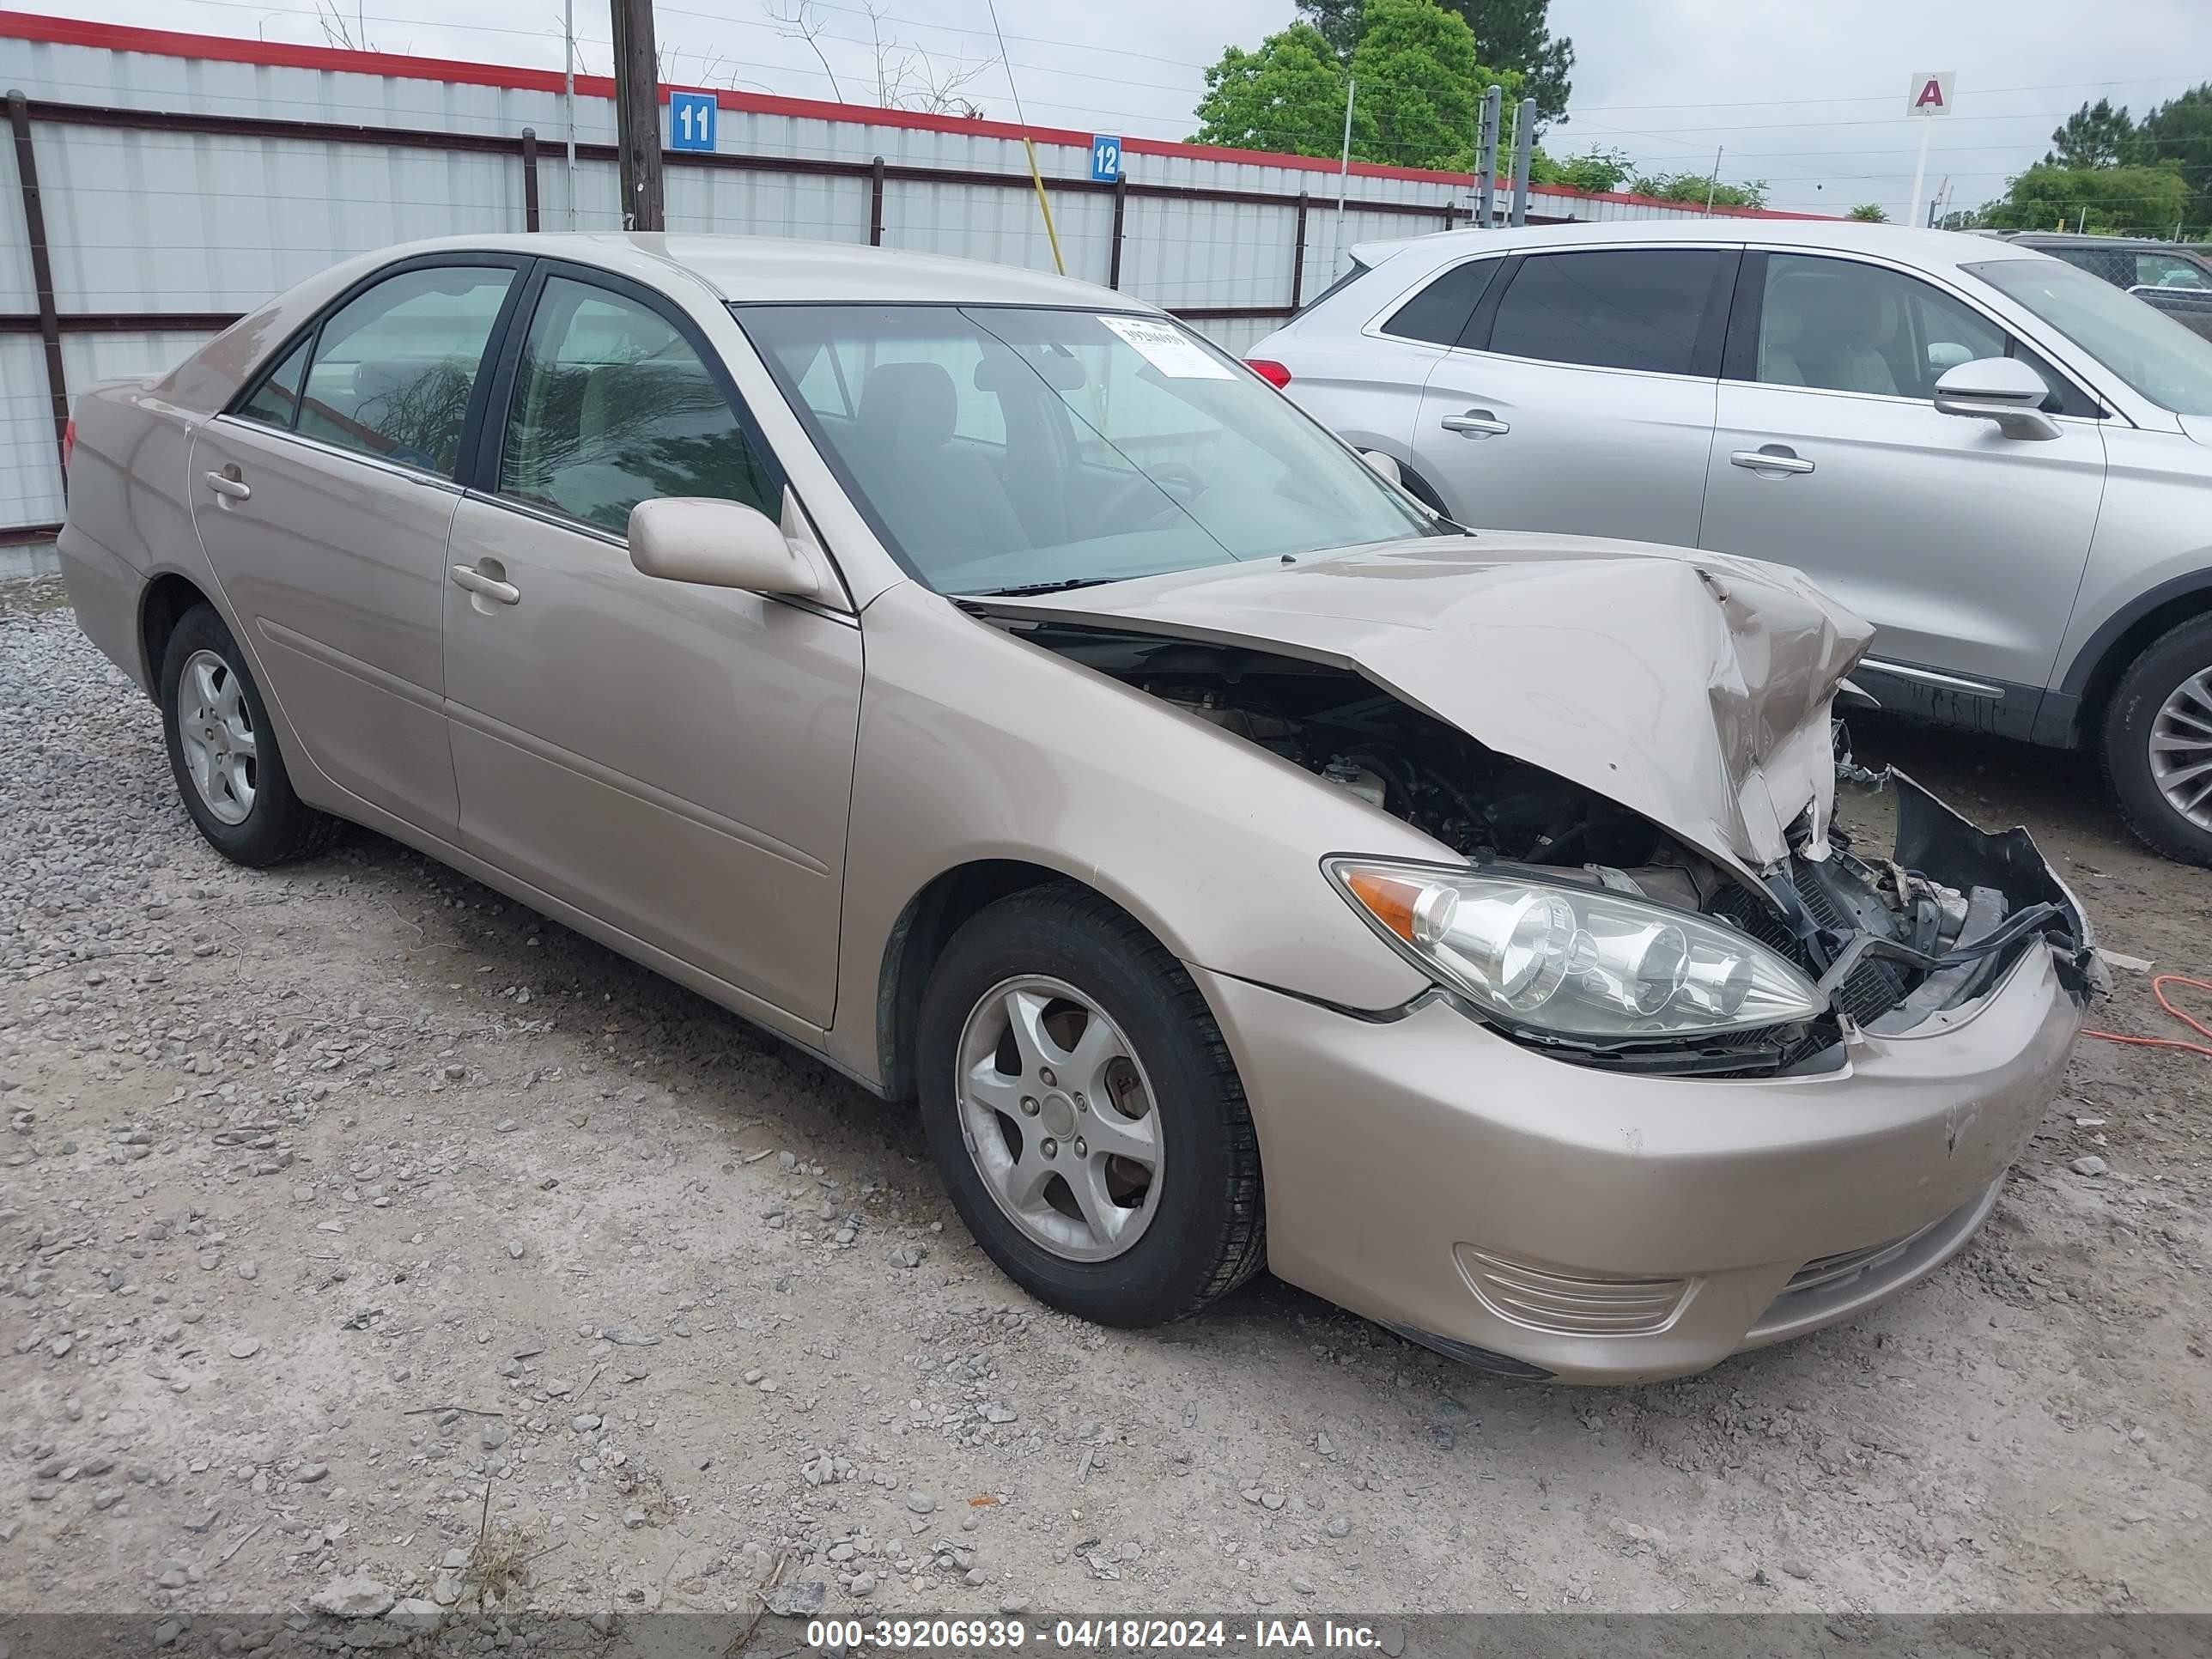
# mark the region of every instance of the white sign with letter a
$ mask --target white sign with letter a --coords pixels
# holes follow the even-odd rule
[[[1908,117],[1929,118],[1948,115],[1952,112],[1954,72],[1918,72],[1911,77],[1908,99]]]

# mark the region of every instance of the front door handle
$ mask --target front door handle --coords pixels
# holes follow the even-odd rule
[[[219,496],[229,501],[243,501],[252,498],[252,488],[245,483],[236,465],[231,463],[220,471],[208,471],[204,475],[204,480],[208,488]]]
[[[1465,414],[1443,416],[1440,424],[1443,429],[1469,437],[1486,437],[1505,434],[1510,429],[1509,422],[1498,418],[1489,410],[1468,410]]]
[[[450,567],[450,578],[455,585],[472,593],[501,605],[513,605],[518,603],[520,597],[519,588],[468,565],[456,564]]]
[[[1815,471],[1815,462],[1798,457],[1788,446],[1773,444],[1753,450],[1741,450],[1732,453],[1730,459],[1732,465],[1760,473],[1791,475],[1808,474]]]

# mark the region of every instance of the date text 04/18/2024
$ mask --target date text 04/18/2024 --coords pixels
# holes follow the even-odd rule
[[[1328,1650],[1374,1651],[1391,1659],[1400,1647],[1390,1627],[1328,1619],[1261,1619],[1237,1621],[1219,1618],[1158,1619],[1122,1616],[1057,1620],[1049,1625],[1007,1619],[815,1620],[806,1626],[807,1644],[820,1650],[944,1651],[1018,1650],[1033,1644],[1060,1650],[1109,1652],[1178,1650]]]

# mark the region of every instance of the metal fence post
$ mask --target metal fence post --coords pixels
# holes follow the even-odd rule
[[[42,340],[58,465],[68,421],[69,398],[52,267],[26,97],[20,89],[11,88],[6,94],[36,296],[38,328]],[[62,471],[62,489],[66,501],[66,471]]]
[[[1289,305],[1293,315],[1298,310],[1301,303],[1306,251],[1310,200],[1309,192],[1301,191],[1297,199],[1297,210],[1295,225],[1293,261]]]
[[[525,126],[521,134],[525,213],[525,229],[534,234],[540,229],[540,214],[537,138],[533,128]]]
[[[1114,186],[1109,282],[1108,286],[1116,291],[1121,287],[1127,181],[1125,173],[1117,173]]]
[[[884,157],[879,155],[872,159],[871,176],[870,246],[882,246],[884,227],[884,197],[886,163]]]

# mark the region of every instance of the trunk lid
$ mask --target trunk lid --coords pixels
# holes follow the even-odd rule
[[[1823,854],[1835,781],[1829,712],[1833,691],[1869,647],[1873,629],[1794,571],[1754,562],[1647,544],[1512,532],[1386,544],[1270,562],[1243,562],[1122,581],[1060,594],[963,599],[968,607],[1000,618],[1078,623],[1261,648],[1346,667],[1501,753],[1540,767],[1641,813],[1728,866],[1753,874],[1789,855],[1788,828],[1810,810],[1813,856]]]

